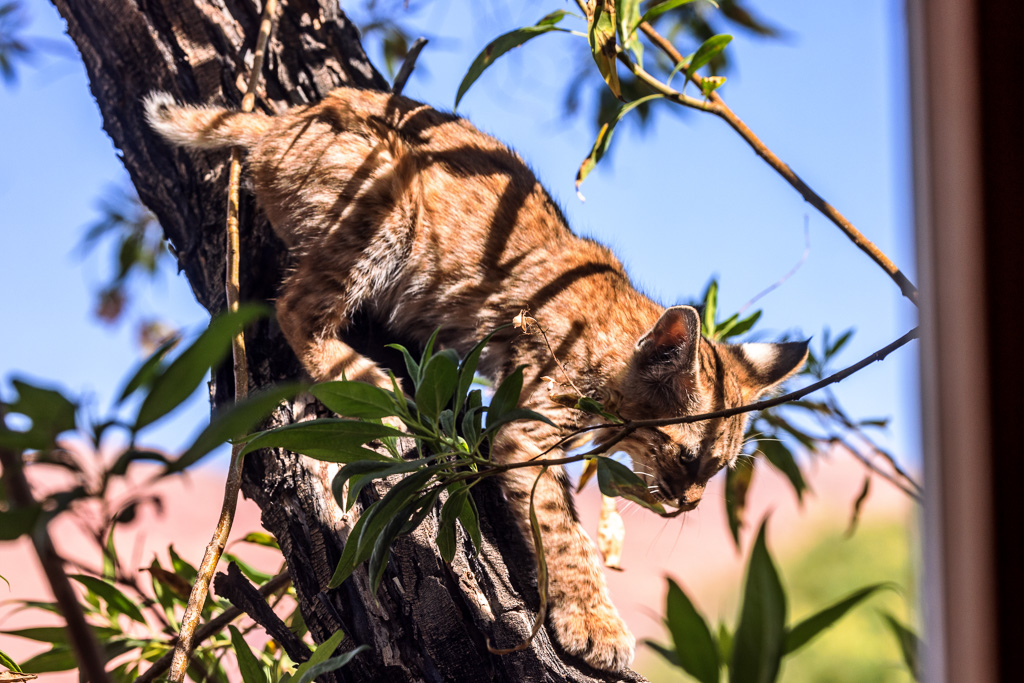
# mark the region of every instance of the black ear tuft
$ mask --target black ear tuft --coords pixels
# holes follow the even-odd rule
[[[749,343],[741,344],[736,347],[748,367],[753,393],[758,395],[771,388],[797,372],[802,366],[807,356],[809,340],[799,342],[769,343]]]
[[[695,369],[700,338],[700,319],[696,309],[690,306],[674,306],[666,310],[651,330],[638,340],[637,349],[647,353],[651,359],[663,358],[684,364],[687,370]]]

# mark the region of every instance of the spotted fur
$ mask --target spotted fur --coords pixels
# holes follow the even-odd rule
[[[702,340],[697,312],[691,307],[664,308],[636,290],[616,257],[604,245],[573,235],[555,203],[515,152],[462,119],[400,96],[341,88],[321,102],[274,116],[230,112],[220,108],[176,105],[166,94],[148,98],[149,123],[171,143],[206,150],[238,145],[246,148],[256,194],[276,232],[295,254],[295,268],[284,283],[277,304],[277,318],[291,346],[313,378],[321,381],[345,376],[391,388],[382,370],[340,340],[357,310],[364,310],[404,337],[423,341],[440,325],[440,343],[465,354],[475,341],[526,309],[542,323],[555,352],[577,387],[630,419],[682,416],[746,403],[798,370],[806,354],[806,344],[730,346]],[[536,501],[550,575],[550,625],[562,647],[598,668],[619,670],[631,662],[636,642],[611,603],[595,548],[579,523],[562,468],[550,468],[537,485]],[[738,417],[636,431],[620,444],[659,497],[685,510],[697,506],[708,479],[737,456],[745,419]],[[542,377],[561,373],[541,337],[499,332],[482,360],[481,371],[499,381],[522,363],[527,366],[521,404],[544,413],[562,428],[518,421],[502,431],[492,456],[502,463],[535,457],[568,431],[593,418],[549,402]],[[523,531],[528,534],[528,504],[538,467],[510,470],[502,484]]]

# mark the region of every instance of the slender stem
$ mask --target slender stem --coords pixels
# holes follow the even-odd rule
[[[183,682],[194,645],[194,636],[216,567],[223,552],[232,526],[241,484],[242,444],[235,444],[233,448],[225,488],[221,512],[213,537],[207,547],[196,578],[182,622],[178,640],[173,655],[169,680],[173,683]],[[241,166],[241,151],[235,147],[231,153],[227,207],[226,244],[226,297],[229,311],[237,311],[239,306],[239,193]],[[252,67],[242,105],[242,112],[252,112],[255,104],[255,94],[262,69],[266,47],[272,27],[277,0],[265,0]],[[236,402],[246,398],[248,391],[248,373],[243,332],[239,332],[232,342]]]
[[[634,65],[634,74],[663,94],[682,104],[714,113],[728,123],[750,146],[756,153],[800,193],[802,197],[844,232],[851,241],[881,267],[899,287],[904,296],[916,305],[918,301],[918,290],[905,274],[872,242],[863,235],[847,218],[815,192],[785,163],[760,140],[753,132],[728,106],[717,92],[712,92],[706,105],[694,104],[695,100],[670,89]],[[642,22],[639,28],[652,42],[676,63],[684,60],[684,56],[666,39],[662,36],[647,22]],[[694,73],[690,78],[699,88],[703,79]]]
[[[228,624],[244,614],[243,610],[236,607],[229,607],[222,613],[205,624],[195,632],[194,641],[197,645],[215,634],[223,630]],[[150,668],[136,679],[136,683],[150,683],[155,680],[170,668],[173,656],[173,651],[167,653],[159,659],[154,662]],[[265,597],[270,595],[290,583],[291,578],[287,572],[282,572],[259,588],[259,593]]]
[[[30,535],[34,547],[52,592],[67,626],[68,637],[77,662],[85,679],[94,683],[105,683],[109,680],[105,668],[105,657],[91,625],[87,622],[75,592],[65,571],[63,560],[56,552],[46,523],[39,523]],[[0,464],[3,468],[3,479],[11,502],[15,508],[31,508],[37,505],[23,470],[20,455],[5,448],[0,448]],[[0,412],[0,433],[7,430]]]
[[[585,453],[554,459],[532,459],[526,461],[494,465],[479,473],[466,473],[458,475],[454,479],[466,479],[478,476],[488,476],[509,470],[527,467],[547,467],[572,463],[587,459],[608,451],[637,429],[689,423],[728,417],[769,408],[799,399],[844,379],[873,363],[882,360],[895,350],[919,337],[919,328],[914,328],[903,336],[852,365],[826,378],[788,394],[745,405],[702,414],[670,418],[631,420],[621,424],[612,423],[592,425],[576,430],[573,435],[600,429],[618,430],[612,438]]]

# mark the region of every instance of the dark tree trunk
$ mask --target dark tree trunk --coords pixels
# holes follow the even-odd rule
[[[377,601],[370,595],[365,568],[338,590],[325,590],[350,526],[330,494],[329,466],[288,452],[263,452],[247,458],[243,491],[261,506],[264,526],[277,537],[289,566],[306,622],[318,642],[340,629],[347,634],[343,650],[365,643],[371,647],[336,676],[337,681],[548,681],[643,680],[631,671],[621,676],[601,675],[555,649],[543,630],[530,650],[507,656],[491,655],[486,647],[488,637],[499,647],[509,647],[525,639],[537,609],[532,557],[502,506],[500,491],[485,487],[477,499],[482,512],[485,546],[478,558],[466,552],[465,538],[452,566],[444,564],[433,545],[434,519],[398,543]],[[168,147],[145,126],[141,101],[150,90],[165,90],[185,102],[241,103],[241,78],[251,60],[261,8],[252,0],[53,0],[81,53],[105,124],[143,201],[157,215],[199,302],[213,314],[223,308],[226,155],[191,155]],[[258,104],[270,111],[318,100],[340,84],[386,90],[388,85],[367,60],[356,31],[333,0],[289,0],[283,4],[270,46]],[[258,211],[250,194],[242,197],[242,295],[245,300],[272,300],[289,256]],[[253,389],[299,376],[300,366],[272,320],[246,333]],[[385,363],[381,345],[387,341],[367,322],[353,346]],[[217,373],[212,393],[215,406],[231,399],[233,382],[229,371]],[[279,423],[299,419],[311,408],[300,400],[277,413]]]

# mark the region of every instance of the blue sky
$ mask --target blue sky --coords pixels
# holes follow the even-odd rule
[[[583,47],[578,37],[550,33],[507,55],[481,77],[461,103],[459,113],[516,148],[563,206],[573,229],[613,246],[637,284],[665,305],[695,299],[713,275],[721,281],[720,309],[730,313],[788,271],[804,251],[804,224],[810,226],[810,258],[785,285],[758,303],[764,310],[759,340],[787,334],[807,336],[854,327],[858,330],[839,363],[850,364],[899,336],[915,324],[916,313],[892,282],[752,152],[722,121],[694,111],[676,115],[661,101],[655,125],[644,131],[624,125],[616,132],[615,151],[583,184],[584,203],[574,193],[575,172],[594,140],[589,119],[561,117],[562,87]],[[6,334],[0,335],[0,378],[15,374],[53,381],[105,411],[122,379],[140,357],[131,324],[112,328],[94,321],[93,294],[113,261],[102,249],[83,261],[74,250],[86,225],[96,218],[95,201],[109,185],[123,182],[124,171],[104,131],[76,54],[68,47],[42,55],[13,88],[0,88],[0,310]],[[855,224],[913,278],[914,262],[910,188],[907,73],[901,2],[826,3],[798,0],[753,5],[788,32],[784,40],[766,40],[737,32],[729,50],[737,63],[721,93],[737,114],[802,177]],[[405,21],[414,31],[447,38],[428,44],[405,94],[448,109],[472,57],[495,35],[533,22],[551,10],[575,6],[558,1],[491,4],[438,0]],[[893,416],[893,425],[885,440],[908,462],[919,462],[916,345],[839,384],[837,393],[854,416]],[[156,314],[179,325],[197,328],[206,320],[183,279],[171,269],[139,292],[132,316]],[[154,444],[176,449],[201,427],[208,411],[201,396],[153,433]],[[47,2],[27,2],[28,35],[69,43],[61,20]]]

